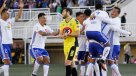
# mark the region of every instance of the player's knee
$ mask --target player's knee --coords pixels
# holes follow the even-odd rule
[[[110,43],[108,42],[104,45],[105,47],[110,46]]]
[[[72,61],[70,60],[66,60],[65,62],[65,66],[73,64],[72,63]]]
[[[110,65],[114,64],[114,62],[110,60],[108,60],[108,64]]]
[[[42,63],[43,61],[43,57],[38,57],[37,60],[38,62]]]
[[[10,60],[8,59],[4,59],[3,61],[5,65],[10,65]]]
[[[45,64],[49,64],[50,62],[50,58],[45,56],[43,58],[43,63]]]
[[[85,65],[85,61],[81,61],[81,65]]]

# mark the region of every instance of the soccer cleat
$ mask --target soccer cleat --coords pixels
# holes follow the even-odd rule
[[[106,71],[105,63],[104,60],[98,60],[97,62],[101,68],[105,71]]]
[[[31,74],[31,76],[35,76],[37,75]]]

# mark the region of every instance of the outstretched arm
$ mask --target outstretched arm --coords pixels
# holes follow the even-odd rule
[[[4,2],[1,8],[0,9],[0,15],[2,11],[5,7],[6,5],[6,1],[8,0],[4,0]]]
[[[21,1],[19,4],[20,9],[19,9],[18,13],[15,17],[15,21],[17,21],[21,16],[23,11],[24,3]]]
[[[129,32],[125,30],[123,30],[114,26],[110,25],[112,26],[110,26],[111,30],[116,31],[123,34],[127,35],[131,35],[131,32]]]

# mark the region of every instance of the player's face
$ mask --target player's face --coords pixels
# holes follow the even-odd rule
[[[6,19],[10,18],[9,17],[9,12],[7,11],[6,10],[3,14],[3,15],[5,18]]]
[[[113,8],[111,12],[111,17],[114,18],[118,16],[119,16],[118,9]]]
[[[68,13],[65,8],[62,12],[62,15],[63,19],[67,18],[67,13]]]
[[[82,14],[78,16],[77,19],[80,23],[83,23],[84,19],[84,15]]]
[[[46,24],[46,18],[47,20],[46,16],[43,16],[39,18],[40,22],[44,24]]]

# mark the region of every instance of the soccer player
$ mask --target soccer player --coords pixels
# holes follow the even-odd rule
[[[119,73],[118,64],[117,66],[118,62],[118,59],[120,51],[120,43],[119,36],[120,38],[120,33],[127,35],[131,35],[131,32],[128,32],[124,30],[119,29],[121,28],[121,21],[119,17],[119,15],[121,11],[119,7],[114,7],[111,12],[111,19],[114,23],[114,25],[109,26],[110,28],[110,39],[109,37],[110,40],[111,48],[108,59],[110,60],[108,61],[111,67],[112,72],[112,76],[121,76],[120,71]]]
[[[77,71],[74,65],[75,65],[75,55],[77,55],[78,46],[78,42],[77,38],[80,34],[80,26],[79,22],[75,19],[71,17],[72,13],[72,9],[68,8],[64,8],[62,14],[62,15],[64,19],[60,24],[60,34],[59,32],[60,38],[63,38],[64,40],[64,50],[65,60],[66,72],[66,76],[71,76],[72,73],[72,76],[77,76]],[[72,66],[73,64],[73,68]]]
[[[38,23],[35,24],[33,28],[33,32],[32,39],[30,45],[30,52],[31,56],[35,59],[34,68],[31,76],[36,76],[36,74],[41,63],[42,65],[43,63],[44,76],[47,76],[48,74],[50,60],[48,52],[44,49],[45,45],[45,42],[46,36],[50,36],[57,35],[57,33],[53,32],[53,31],[50,27],[46,25],[46,19],[47,19],[45,14],[43,13],[39,13],[38,16]]]
[[[100,72],[99,66],[97,62],[99,58],[101,58],[102,53],[103,55],[104,46],[102,45],[98,42],[94,40],[89,40],[89,51],[90,55],[88,59],[89,64],[86,71],[86,76],[96,76],[94,75],[99,76],[101,75]],[[94,72],[95,72],[95,73],[94,74]]]
[[[11,44],[13,43],[12,36],[12,31],[11,27],[14,23],[16,21],[21,17],[22,11],[22,10],[24,6],[23,2],[20,2],[20,6],[19,4],[20,10],[19,9],[18,14],[14,17],[16,18],[9,18],[9,9],[3,8],[2,6],[1,11],[2,9],[1,13],[0,26],[0,45],[1,43],[0,49],[1,47],[0,51],[0,55],[2,59],[2,60],[4,63],[4,65],[0,67],[0,73],[3,72],[4,72],[4,76],[9,76],[9,66],[11,62]],[[3,5],[4,7],[5,5],[5,1]]]
[[[95,16],[94,17],[90,19],[89,18],[85,24],[86,26],[86,35],[89,40],[91,39],[95,40],[100,43],[104,45],[105,46],[101,59],[100,58],[99,63],[104,70],[106,70],[106,69],[103,65],[104,61],[105,61],[108,54],[109,54],[110,48],[110,44],[106,36],[101,32],[102,29],[101,25],[102,26],[104,19],[105,19],[109,18],[108,13],[104,11],[102,11],[103,8],[101,4],[96,4],[95,7],[96,11],[95,11],[91,14]],[[107,22],[110,23],[110,22],[113,23],[111,21]]]
[[[86,35],[85,37],[84,32],[85,26],[83,24],[84,18],[84,14],[81,12],[77,12],[76,15],[76,19],[79,21],[80,25],[80,37],[79,35],[78,40],[79,46],[77,60],[78,58],[78,64],[79,62],[81,66],[80,67],[80,76],[84,76],[85,72],[85,63],[84,59],[86,52]]]

